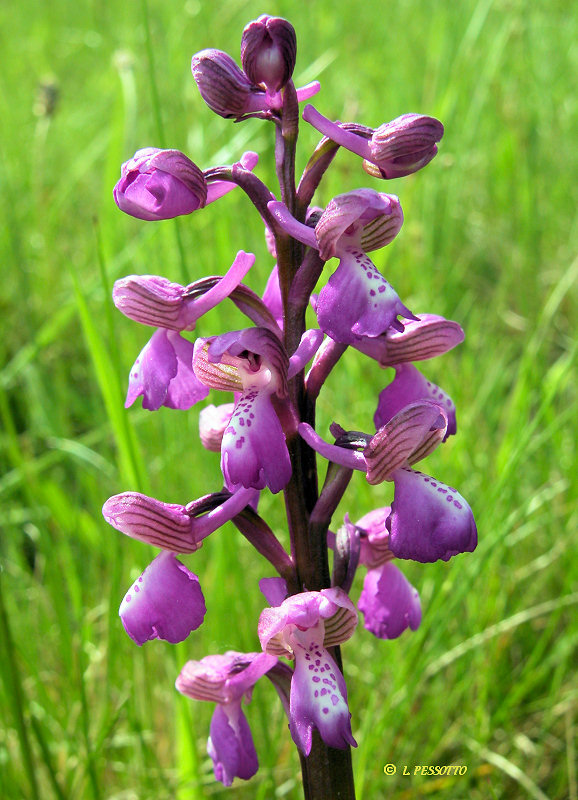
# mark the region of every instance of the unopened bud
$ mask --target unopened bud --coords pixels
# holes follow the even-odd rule
[[[287,20],[267,15],[262,15],[256,20],[248,24],[243,31],[241,47],[241,60],[244,71],[254,85],[264,85],[270,93],[275,93],[281,90],[292,76],[296,59],[296,37],[294,28]]]

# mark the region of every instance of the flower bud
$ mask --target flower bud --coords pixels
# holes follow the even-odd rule
[[[200,168],[179,151],[154,148],[145,148],[136,152],[133,158],[123,164],[121,170],[121,178],[114,188],[113,194],[115,201],[121,210],[134,217],[150,221],[168,219],[193,212],[205,205],[207,194],[206,181]]]
[[[275,93],[281,90],[292,76],[296,58],[296,35],[293,27],[287,20],[262,14],[258,19],[248,24],[243,31],[241,46],[241,60],[244,71],[253,84],[258,85],[263,84],[270,93]]]
[[[193,56],[191,66],[193,77],[204,100],[211,110],[225,118],[238,118],[249,111],[258,109],[252,108],[251,97],[253,90],[252,84],[230,56],[225,52],[214,49],[205,49]]]
[[[369,144],[372,159],[363,161],[363,168],[372,176],[389,179],[407,176],[417,171],[429,163],[437,153],[437,143],[442,138],[444,130],[442,123],[435,118],[410,112],[382,125],[375,130]]]

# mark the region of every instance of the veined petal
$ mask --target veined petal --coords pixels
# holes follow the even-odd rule
[[[110,497],[105,503],[102,510],[105,520],[113,527],[128,536],[175,553],[191,553],[201,547],[202,541],[197,538],[193,522],[184,505],[166,503],[137,492],[126,492]]]
[[[360,563],[365,565],[370,570],[380,566],[395,558],[389,546],[389,532],[386,528],[385,521],[391,511],[390,506],[375,509],[369,512],[356,522],[355,526],[360,530]]]
[[[173,330],[184,330],[186,325],[182,319],[184,287],[159,276],[149,275],[131,275],[116,281],[113,288],[113,301],[116,307],[127,317],[142,324]]]
[[[351,240],[351,246],[361,247],[361,240],[365,226],[374,222],[379,218],[391,215],[393,196],[379,193],[371,189],[363,188],[342,194],[332,198],[322,213],[315,227],[315,233],[321,258],[326,261],[337,255],[345,235]]]
[[[205,386],[223,391],[242,392],[243,385],[237,364],[237,360],[224,356],[221,361],[216,363],[210,360],[208,353],[211,339],[205,338],[200,338],[195,341],[193,357],[193,369],[197,377]]]
[[[162,552],[147,568],[126,595],[119,609],[119,615],[128,634],[139,646],[150,640],[158,638],[174,643],[182,641],[194,630],[202,624],[206,610],[204,599],[197,576],[191,572],[169,552]]]
[[[194,348],[193,344],[175,332],[169,332],[167,336],[174,350],[177,360],[177,373],[169,383],[165,400],[163,404],[169,408],[184,410],[188,409],[198,402],[206,398],[209,390],[196,376],[192,367],[192,363]]]
[[[324,635],[324,623],[320,621],[315,626],[303,631],[296,628],[292,631],[291,640],[295,657],[295,668],[291,683],[290,708],[290,729],[293,740],[305,756],[310,754],[312,740],[312,732],[314,728],[318,730],[324,742],[331,747],[343,749],[357,744],[352,736],[345,681],[337,665],[323,645]]]
[[[371,338],[367,337],[360,339],[353,344],[355,348],[375,359],[382,367],[393,366],[404,363],[429,359],[447,352],[464,340],[464,331],[458,323],[433,314],[419,314],[416,318],[404,322],[402,331],[391,328],[379,337]]]
[[[389,545],[396,558],[412,559],[424,563],[433,562],[439,559],[446,561],[458,553],[474,551],[477,544],[477,530],[472,512],[467,502],[456,490],[422,473],[408,469],[400,469],[393,476],[395,487],[394,499],[386,525],[390,533]]]
[[[225,705],[240,700],[244,697],[249,698],[254,684],[277,663],[277,657],[264,653],[242,653],[228,650],[224,655],[209,655],[198,661],[188,661],[180,672],[175,684],[178,691],[193,699],[213,702]]]
[[[351,637],[357,623],[357,613],[350,599],[342,589],[335,587],[317,592],[305,592],[287,597],[278,607],[264,609],[261,614],[258,628],[259,636],[263,650],[274,655],[293,656],[293,650],[290,639],[290,633],[296,625],[301,630],[305,630],[316,625],[321,618],[325,625],[324,647],[336,646]]]
[[[411,457],[418,448],[422,448],[424,441],[437,445],[445,433],[447,420],[437,404],[428,399],[407,405],[376,433],[364,451],[368,469],[366,478],[370,484],[377,484],[383,481],[393,479],[393,474],[401,467],[408,464]]]
[[[368,570],[364,580],[363,589],[357,606],[364,616],[364,626],[379,639],[395,639],[408,628],[416,631],[421,621],[421,606],[418,592],[409,582],[398,568],[391,561],[378,568]]]

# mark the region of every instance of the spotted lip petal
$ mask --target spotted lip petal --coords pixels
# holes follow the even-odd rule
[[[345,680],[333,658],[323,646],[324,630],[323,622],[319,621],[316,625],[306,630],[295,628],[289,636],[295,656],[295,670],[291,681],[290,704],[290,730],[293,740],[304,755],[308,756],[311,750],[313,728],[317,729],[325,744],[331,747],[341,749],[358,745],[352,735]]]
[[[204,599],[197,576],[192,573],[169,552],[162,552],[147,568],[126,595],[119,609],[119,615],[128,634],[138,645],[142,645],[147,641],[158,638],[174,643],[182,642],[194,630],[202,624],[206,610]]]
[[[262,489],[266,486],[275,494],[286,486],[292,474],[291,463],[283,430],[272,404],[270,395],[255,389],[246,390],[236,404],[235,409],[223,436],[221,448],[221,467],[227,487],[232,491],[240,487]]]
[[[401,301],[398,295],[362,250],[348,249],[340,253],[341,259],[338,267],[320,293],[317,301],[316,312],[320,328],[335,341],[352,345],[362,337],[377,337],[393,325],[401,326],[397,319],[398,315],[410,318],[414,315]]]
[[[410,559],[424,563],[434,562],[439,559],[446,561],[458,553],[473,551],[477,545],[477,530],[472,512],[467,502],[456,490],[420,472],[405,468],[396,471],[393,477],[395,486],[394,499],[386,525],[390,533],[389,545],[396,558]]]

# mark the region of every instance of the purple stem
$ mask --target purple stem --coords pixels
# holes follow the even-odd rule
[[[366,138],[350,131],[337,122],[333,122],[321,114],[311,105],[307,105],[302,112],[303,119],[313,126],[317,130],[337,144],[344,147],[348,150],[355,153],[365,159],[372,160],[371,152],[368,144]]]

